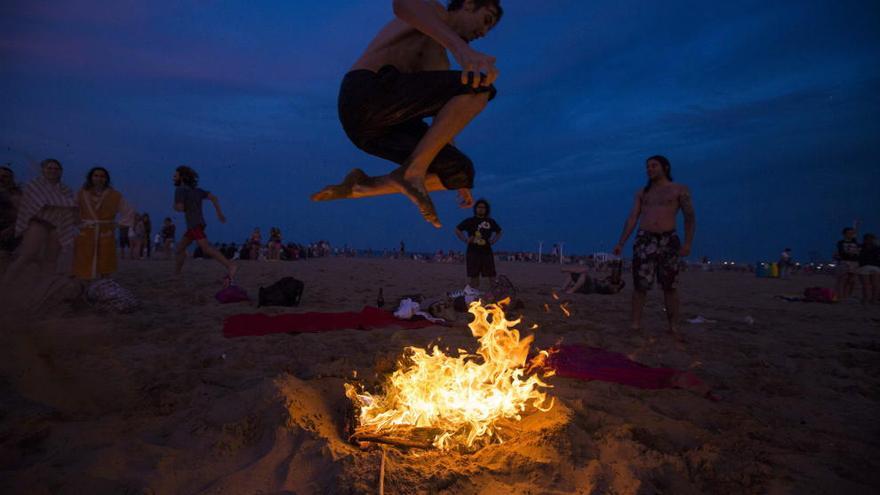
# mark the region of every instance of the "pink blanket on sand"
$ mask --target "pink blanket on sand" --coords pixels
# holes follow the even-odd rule
[[[693,373],[669,368],[652,368],[632,360],[622,354],[582,345],[561,345],[551,349],[549,357],[546,362],[547,367],[555,370],[557,376],[585,380],[594,380],[617,383],[644,389],[680,388],[692,391],[711,399],[716,400],[705,383]]]
[[[426,320],[403,320],[395,318],[391,312],[372,307],[365,307],[359,312],[324,313],[320,312],[292,313],[275,315],[259,314],[241,314],[228,317],[224,323],[223,333],[226,338],[249,336],[258,336],[277,333],[311,333],[350,329],[366,330],[396,326],[408,329],[424,328],[435,324]]]

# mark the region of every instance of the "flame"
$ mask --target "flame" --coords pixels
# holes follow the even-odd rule
[[[559,297],[554,290],[553,292],[552,290],[551,294],[554,300],[559,300]]]
[[[500,306],[491,304],[484,307],[478,302],[472,302],[469,310],[475,317],[469,328],[480,343],[475,355],[460,350],[457,357],[445,355],[436,345],[430,351],[416,347],[406,348],[406,361],[388,378],[383,395],[373,395],[367,392],[359,392],[350,384],[345,385],[347,397],[360,407],[358,431],[367,431],[373,434],[390,434],[407,427],[438,429],[431,442],[436,447],[445,450],[457,447],[472,447],[477,443],[501,442],[498,423],[501,419],[518,420],[529,405],[546,412],[554,404],[541,389],[550,387],[537,376],[526,371],[526,361],[533,336],[522,338],[515,327],[521,320],[507,321]]]

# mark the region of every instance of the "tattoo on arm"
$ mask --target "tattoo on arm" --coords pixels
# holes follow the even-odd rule
[[[685,190],[680,196],[680,205],[683,213],[686,219],[695,217],[695,213],[692,202],[691,196],[689,191]]]

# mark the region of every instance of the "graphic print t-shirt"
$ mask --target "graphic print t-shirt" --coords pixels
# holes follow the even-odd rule
[[[493,252],[489,241],[492,237],[493,233],[501,233],[501,228],[494,219],[487,217],[482,218],[476,217],[471,217],[461,222],[456,228],[460,231],[467,233],[469,237],[475,237],[474,241],[470,242],[467,247],[468,251],[475,250],[481,252]]]
[[[841,240],[837,242],[838,256],[841,261],[858,261],[859,257],[860,247],[857,241],[853,240]]]

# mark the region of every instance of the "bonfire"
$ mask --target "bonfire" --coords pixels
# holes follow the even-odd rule
[[[472,449],[491,443],[504,441],[505,426],[520,420],[527,410],[549,411],[554,401],[543,391],[550,387],[527,369],[527,359],[534,336],[521,337],[516,327],[520,320],[506,321],[501,301],[499,305],[472,303],[469,310],[475,317],[469,328],[480,343],[475,355],[459,348],[457,356],[448,355],[434,345],[430,351],[417,347],[407,348],[397,370],[388,377],[381,394],[371,394],[346,383],[346,394],[356,407],[357,425],[352,439],[379,441],[395,438],[391,443],[407,446],[422,446],[416,438],[421,434],[426,445],[445,450],[456,448]]]

